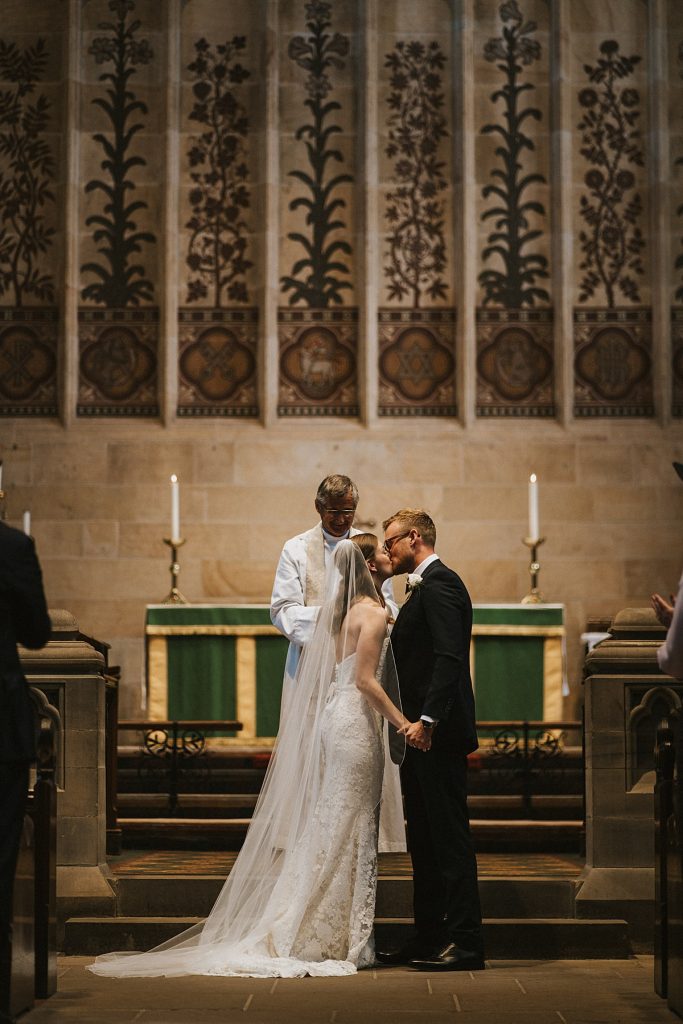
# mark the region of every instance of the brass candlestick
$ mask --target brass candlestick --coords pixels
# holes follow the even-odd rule
[[[523,597],[521,603],[528,604],[544,603],[544,599],[539,589],[538,582],[538,578],[540,571],[540,564],[538,560],[538,549],[545,540],[545,538],[540,538],[534,539],[527,537],[522,541],[530,550],[530,554],[531,558],[529,566],[529,571],[531,579],[531,588],[530,593]]]
[[[171,561],[170,565],[171,583],[171,589],[169,593],[162,603],[167,604],[184,603],[188,603],[187,599],[182,595],[177,586],[180,569],[178,558],[178,549],[186,542],[182,538],[175,540],[168,538],[164,538],[163,542],[171,548]]]

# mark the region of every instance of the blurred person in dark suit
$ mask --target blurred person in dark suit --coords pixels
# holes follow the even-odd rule
[[[34,649],[43,647],[49,640],[51,628],[43,587],[41,571],[32,538],[0,521],[0,1024],[12,1020],[8,1014],[8,972],[11,943],[13,883],[28,793],[30,763],[35,759],[35,720],[33,706],[18,655],[17,644]]]

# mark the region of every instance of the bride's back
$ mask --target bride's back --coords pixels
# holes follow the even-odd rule
[[[340,662],[356,653],[360,642],[367,641],[379,651],[386,632],[386,622],[384,610],[378,602],[369,597],[362,597],[351,606],[341,624],[336,642],[336,661]]]

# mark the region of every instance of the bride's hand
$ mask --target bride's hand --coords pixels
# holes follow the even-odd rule
[[[431,748],[431,736],[423,727],[421,721],[413,723],[408,723],[398,730],[400,734],[405,735],[408,745],[421,750],[426,751]]]

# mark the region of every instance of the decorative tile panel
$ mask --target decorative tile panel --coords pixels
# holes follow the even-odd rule
[[[78,416],[115,416],[154,417],[159,415],[157,388],[158,310],[149,308],[120,310],[104,309],[83,309],[79,311],[79,380],[77,412]]]
[[[455,311],[451,309],[404,309],[388,308],[379,310],[379,415],[384,416],[457,416],[455,374]]]
[[[0,309],[0,416],[57,416],[58,410],[57,363],[58,311],[50,308]]]
[[[179,309],[179,389],[178,416],[258,417],[257,385],[257,311],[253,309]]]
[[[358,316],[356,309],[345,308],[332,310],[300,309],[279,309],[278,328],[280,356],[280,370],[278,416],[303,416],[318,415],[355,416],[359,415],[357,373]]]
[[[477,416],[549,417],[555,414],[553,395],[553,328],[552,311],[545,309],[477,309]]]
[[[650,310],[641,308],[614,310],[576,310],[574,316],[575,364],[575,396],[574,411],[576,416],[611,416],[626,417],[654,415],[652,369],[652,343]]]

